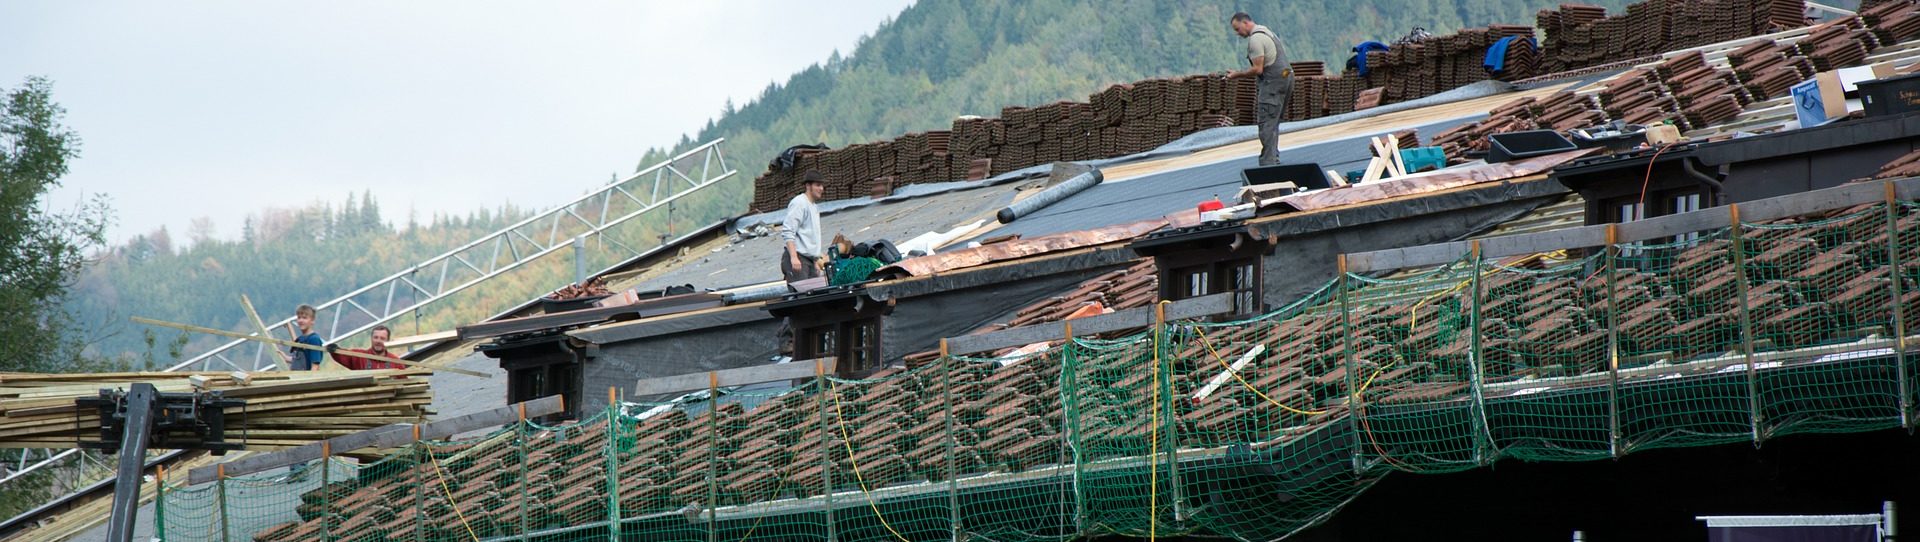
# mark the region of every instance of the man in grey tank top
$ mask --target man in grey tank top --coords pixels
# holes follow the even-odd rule
[[[1230,77],[1255,77],[1257,81],[1256,120],[1261,148],[1259,164],[1265,166],[1277,164],[1277,126],[1283,114],[1286,101],[1291,92],[1292,80],[1284,49],[1277,37],[1267,27],[1256,24],[1247,13],[1241,12],[1233,15],[1230,22],[1235,34],[1247,39],[1249,69],[1230,73]]]

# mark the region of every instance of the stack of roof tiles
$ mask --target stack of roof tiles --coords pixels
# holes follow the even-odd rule
[[[1565,3],[1558,8],[1538,12],[1536,24],[1547,33],[1543,45],[1542,72],[1556,72],[1655,55],[1665,52],[1805,26],[1802,0],[1650,0],[1628,6],[1625,14],[1608,17],[1603,7]]]
[[[1512,101],[1490,111],[1488,118],[1479,122],[1463,124],[1434,134],[1430,145],[1442,148],[1452,163],[1465,161],[1467,153],[1488,151],[1489,145],[1487,136],[1492,134],[1527,130],[1548,129],[1562,130],[1596,124],[1605,120],[1604,115],[1591,97],[1568,91],[1562,91],[1541,99],[1529,98]]]
[[[802,152],[790,170],[769,170],[756,178],[753,210],[777,210],[801,191],[800,180],[807,170],[821,171],[826,179],[826,200],[881,194],[885,189],[903,185],[977,178],[992,175],[1052,162],[1103,158],[1143,152],[1205,128],[1254,124],[1257,83],[1251,78],[1230,79],[1210,74],[1146,80],[1110,86],[1081,102],[1062,101],[1035,107],[1006,107],[998,118],[963,117],[954,121],[950,130],[908,134],[895,140],[858,144],[835,150]],[[1380,104],[1414,99],[1491,78],[1515,80],[1536,74],[1541,57],[1530,41],[1509,47],[1501,74],[1489,74],[1483,65],[1488,47],[1504,36],[1533,37],[1531,26],[1493,25],[1407,44],[1369,58],[1371,73],[1365,78],[1354,73],[1328,74],[1321,62],[1293,63],[1295,86],[1282,118],[1288,122],[1354,112],[1358,96],[1371,87],[1386,86]]]
[[[1920,176],[1920,151],[1914,151],[1890,161],[1882,166],[1872,179],[1887,179],[1913,177]]]
[[[1031,304],[1016,311],[1013,320],[977,330],[976,334],[1011,327],[1027,326],[1061,321],[1086,307],[1095,304],[1107,309],[1122,310],[1147,306],[1156,300],[1158,289],[1157,271],[1150,259],[1140,259],[1123,269],[1108,272],[1086,281],[1070,292]],[[914,368],[938,360],[938,351],[930,350],[904,356],[903,361],[908,368]],[[1004,350],[995,355],[1005,355]]]
[[[1489,47],[1502,38],[1510,36],[1532,38],[1534,33],[1532,27],[1509,25],[1494,25],[1489,27],[1464,29],[1456,33],[1398,45],[1386,51],[1368,52],[1369,79],[1386,88],[1382,103],[1391,103],[1416,99],[1492,78],[1484,65]],[[1531,44],[1523,41],[1520,46],[1509,46],[1507,59],[1519,62],[1507,64],[1502,74],[1502,79],[1521,79],[1535,75],[1537,57],[1530,53]]]
[[[1255,81],[1208,74],[1171,78],[1161,78],[1111,86],[1090,96],[1087,102],[1062,101],[1035,107],[1006,107],[997,118],[963,117],[954,121],[950,130],[909,133],[895,140],[850,145],[841,149],[802,152],[789,170],[770,169],[756,179],[753,208],[762,211],[778,209],[802,189],[800,180],[807,171],[820,171],[825,178],[825,199],[835,200],[881,193],[875,188],[976,178],[1053,162],[1100,158],[1142,152],[1203,129],[1254,122]]]
[[[1253,124],[1256,83],[1251,78],[1229,79],[1213,74],[1115,84],[1080,102],[1060,102],[1034,107],[1008,107],[996,118],[967,117],[955,120],[949,130],[912,133],[895,140],[852,145],[841,149],[802,153],[792,169],[767,171],[756,179],[753,210],[777,210],[801,190],[799,179],[810,169],[824,173],[828,200],[883,194],[900,185],[974,179],[1052,162],[1103,158],[1142,152],[1208,127]],[[1393,46],[1390,50],[1368,53],[1369,74],[1328,74],[1320,62],[1293,63],[1295,86],[1283,118],[1291,122],[1351,112],[1358,108],[1420,98],[1487,79],[1520,80],[1539,74],[1597,66],[1804,25],[1801,0],[1650,0],[1629,6],[1625,14],[1607,18],[1604,8],[1571,4],[1540,12],[1536,22],[1547,37],[1539,47],[1524,39],[1508,46],[1502,73],[1490,74],[1484,65],[1488,48],[1503,37],[1534,37],[1534,26],[1495,25]],[[1662,92],[1675,100],[1630,101],[1640,117],[1683,120],[1715,121],[1727,115],[1728,104],[1777,97],[1789,76],[1775,64],[1791,65],[1795,72],[1856,63],[1878,44],[1905,40],[1920,32],[1920,19],[1904,0],[1870,8],[1845,28],[1837,27],[1777,51],[1752,51],[1753,69],[1736,69],[1727,90],[1710,81]],[[1538,126],[1576,127],[1605,116],[1559,109]]]
[[[1590,99],[1565,91],[1542,100],[1520,99],[1494,109],[1486,120],[1460,126],[1435,135],[1433,144],[1444,148],[1452,162],[1464,161],[1468,153],[1487,150],[1486,135],[1522,130],[1551,129],[1561,131],[1619,120],[1641,125],[1669,122],[1687,132],[1732,121],[1750,105],[1787,96],[1790,87],[1823,71],[1863,63],[1872,50],[1920,37],[1920,3],[1904,0],[1878,5],[1855,16],[1844,17],[1812,28],[1805,37],[1787,44],[1770,39],[1757,39],[1725,54],[1727,69],[1710,62],[1700,50],[1675,55],[1652,67],[1630,69],[1604,82],[1604,87]]]

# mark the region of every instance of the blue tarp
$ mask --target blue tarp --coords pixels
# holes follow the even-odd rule
[[[1351,49],[1356,53],[1356,65],[1358,74],[1364,76],[1369,73],[1369,69],[1367,65],[1367,53],[1371,51],[1388,51],[1390,47],[1383,43],[1376,41],[1365,41]]]
[[[1504,70],[1504,61],[1508,50],[1519,36],[1506,36],[1497,41],[1488,49],[1482,65],[1495,74]],[[1537,44],[1532,37],[1526,37],[1525,41],[1529,47],[1537,48]]]

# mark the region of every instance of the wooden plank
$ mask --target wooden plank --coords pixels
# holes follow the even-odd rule
[[[386,344],[389,349],[429,343],[434,343],[458,339],[458,330],[448,330],[444,331],[391,338]]]
[[[256,336],[186,324],[182,324],[134,316],[131,321],[138,323],[188,331],[266,343],[295,348],[324,351],[325,348],[280,339],[256,337]],[[435,366],[419,362],[371,354],[355,353],[354,356],[407,366],[479,377],[490,378],[487,373],[456,368]]]
[[[1357,273],[1437,264],[1455,261],[1471,250],[1470,243],[1463,241],[1380,250],[1346,255],[1348,271]]]
[[[543,416],[560,412],[564,406],[561,396],[549,396],[543,398],[421,425],[420,433],[423,438],[440,438],[517,421],[523,405],[527,417]],[[253,455],[225,463],[225,471],[228,476],[233,476],[256,473],[281,467],[320,459],[324,446],[317,441],[277,452]],[[325,441],[333,453],[338,454],[366,447],[397,447],[413,442],[414,430],[412,424],[396,424],[332,438]],[[214,481],[218,473],[215,465],[192,469],[189,473],[188,484],[198,484]]]
[[[798,360],[789,363],[748,367],[715,371],[708,373],[696,373],[654,378],[640,379],[632,391],[631,396],[639,397],[704,390],[708,389],[716,378],[720,387],[729,387],[810,377],[816,376],[816,361],[824,363],[824,371],[830,373],[837,371],[837,361],[833,358],[822,358],[818,360]]]
[[[976,335],[969,335],[947,339],[949,354],[968,354],[1021,346],[1065,338],[1064,321],[1025,326]],[[1074,336],[1082,336],[1150,326],[1155,322],[1155,307],[1148,306],[1072,320]],[[1233,293],[1222,293],[1172,302],[1166,308],[1166,320],[1173,321],[1200,318],[1229,313],[1233,310]]]
[[[1535,254],[1555,250],[1604,246],[1606,239],[1606,225],[1592,225],[1528,234],[1522,234],[1490,237],[1481,240],[1482,253],[1484,258],[1497,258]]]
[[[1563,249],[1601,246],[1605,241],[1605,225],[1596,225],[1544,232],[1491,237],[1481,239],[1483,257],[1496,258],[1533,254]],[[1347,254],[1348,271],[1359,273],[1439,265],[1457,261],[1471,251],[1471,241],[1457,241],[1444,243]]]
[[[255,325],[261,337],[266,338],[272,337],[271,331],[264,323],[257,313],[250,300],[245,294],[241,294],[241,303],[246,313]],[[278,357],[273,358],[278,369],[282,371],[289,371],[291,370],[285,353],[281,353],[277,352]]]
[[[375,384],[375,378],[371,376],[357,376],[353,378],[331,379],[268,385],[262,385],[222,390],[222,396],[228,398],[243,398],[310,390],[324,390],[355,387],[367,387]]]

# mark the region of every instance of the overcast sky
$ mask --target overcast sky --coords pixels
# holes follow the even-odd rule
[[[115,242],[165,225],[180,240],[193,217],[212,217],[223,237],[237,238],[243,216],[268,206],[287,207],[374,189],[387,219],[402,222],[410,205],[423,217],[510,202],[524,207],[548,208],[633,169],[645,148],[669,145],[716,115],[728,98],[743,104],[770,83],[852,46],[910,0],[859,0],[830,2],[712,1],[513,3],[408,0],[404,2],[126,2],[12,1],[0,3],[0,87],[15,88],[29,74],[52,78],[55,98],[68,109],[67,124],[83,138],[82,155],[49,203],[56,208],[72,207],[87,193],[107,193],[118,221],[109,236]],[[745,174],[765,157],[731,157]]]

